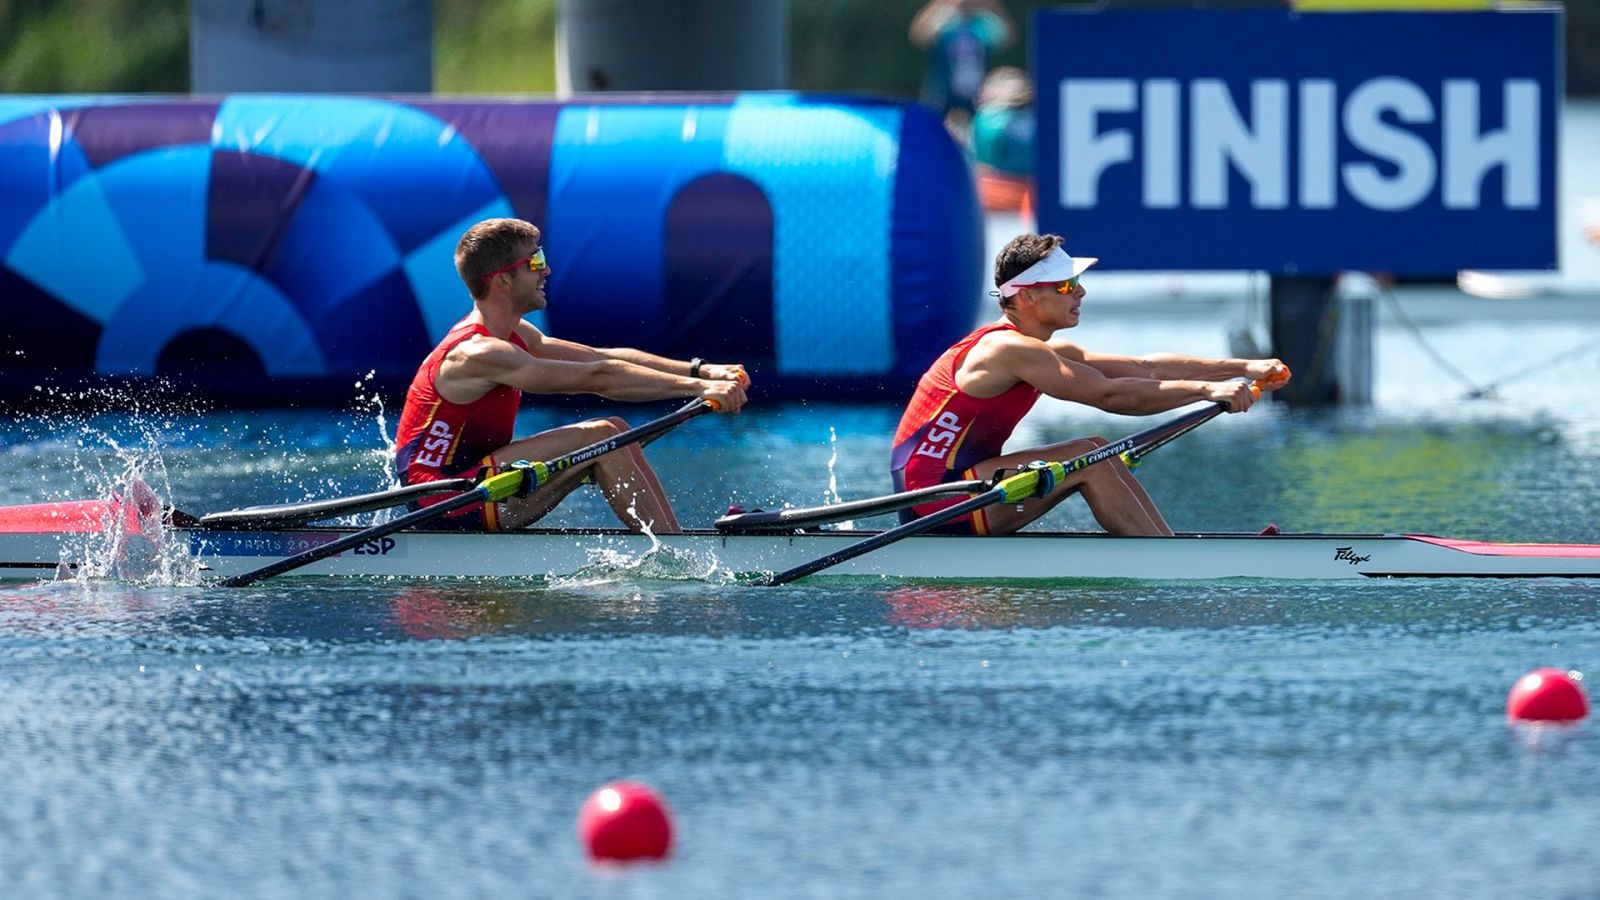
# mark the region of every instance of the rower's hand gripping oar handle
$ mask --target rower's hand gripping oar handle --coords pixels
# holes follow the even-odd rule
[[[1209,420],[1211,415],[1184,423],[1183,427],[1175,430],[1165,431],[1150,441],[1143,442],[1119,455],[1125,466],[1131,471],[1139,466],[1143,458],[1162,446]],[[1279,362],[1279,371],[1268,378],[1255,380],[1250,386],[1251,393],[1259,400],[1264,390],[1277,387],[1288,381],[1291,376],[1288,367]],[[1217,403],[1215,413],[1227,412],[1230,407],[1224,403]]]
[[[1159,427],[1065,462],[1036,461],[1026,465],[1017,474],[997,483],[995,487],[1005,489],[1005,503],[1046,496],[1067,475],[1115,455],[1126,461],[1131,457],[1134,461],[1231,408],[1226,402],[1217,402],[1210,410],[1202,410],[1180,418],[1166,426]],[[1289,369],[1280,365],[1282,375],[1250,383],[1250,392],[1258,399],[1269,385],[1276,385],[1289,380]]]

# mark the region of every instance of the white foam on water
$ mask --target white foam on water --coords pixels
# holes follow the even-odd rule
[[[631,580],[693,581],[702,582],[727,583],[733,580],[732,575],[722,568],[714,553],[707,552],[703,554],[667,546],[652,536],[653,546],[642,553],[631,553],[612,547],[600,547],[589,549],[585,566],[569,574],[548,576],[550,586],[567,588],[593,586]]]

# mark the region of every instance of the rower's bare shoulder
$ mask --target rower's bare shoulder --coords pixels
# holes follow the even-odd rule
[[[489,335],[479,334],[466,339],[455,345],[446,355],[441,371],[453,369],[470,377],[482,376],[486,373],[514,368],[524,362],[529,355],[509,341]]]
[[[1052,355],[1048,345],[1036,338],[1014,331],[994,331],[979,339],[962,362],[960,370],[962,376],[987,381],[995,377],[1006,379],[1006,387],[1018,380],[1027,380],[1027,372],[1036,368]],[[964,390],[982,390],[976,380],[971,385],[959,382]]]
[[[1014,330],[997,330],[984,335],[977,340],[970,353],[989,355],[1004,354],[1020,350],[1025,351],[1047,349],[1043,342],[1038,339]]]
[[[1015,331],[1007,330],[993,332],[980,339],[973,349],[973,355],[994,362],[1017,360],[1043,359],[1054,355],[1050,345],[1038,338]]]
[[[1081,346],[1064,339],[1052,339],[1047,345],[1052,352],[1060,357],[1077,362],[1087,362],[1088,354]]]

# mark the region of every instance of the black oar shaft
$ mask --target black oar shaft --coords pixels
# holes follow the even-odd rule
[[[260,506],[206,514],[200,518],[200,526],[210,528],[245,528],[284,527],[322,519],[356,514],[395,507],[425,496],[440,493],[457,493],[474,488],[475,482],[470,478],[456,478],[438,481],[408,485],[399,488],[350,497],[300,503]]]
[[[728,533],[766,533],[792,531],[799,528],[822,525],[854,518],[865,518],[896,511],[938,497],[953,494],[979,494],[993,486],[990,482],[979,480],[963,480],[899,493],[823,506],[765,511],[731,513],[713,523],[718,530]]]

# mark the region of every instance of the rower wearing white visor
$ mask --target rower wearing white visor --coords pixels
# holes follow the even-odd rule
[[[1169,353],[1129,356],[1091,351],[1053,335],[1078,324],[1086,291],[1080,280],[1097,258],[1069,256],[1057,235],[1024,234],[1010,241],[995,260],[995,275],[1001,318],[972,332],[941,355],[921,378],[896,430],[890,468],[897,490],[911,490],[957,480],[989,479],[1000,469],[1014,470],[1034,461],[1066,461],[1110,443],[1103,437],[1093,436],[1003,453],[1007,439],[1041,394],[1124,415],[1154,415],[1199,401],[1224,402],[1232,413],[1247,411],[1256,399],[1250,384],[1254,380],[1270,391],[1288,382],[1288,371],[1278,359],[1215,359]],[[969,534],[1003,534],[1019,530],[1072,495],[1081,493],[1098,523],[1114,535],[1169,535],[1173,533],[1150,497],[1118,458],[1070,472],[1044,496],[1013,505],[996,504],[939,527],[938,531]],[[967,499],[958,496],[931,501],[901,513],[906,521]]]

